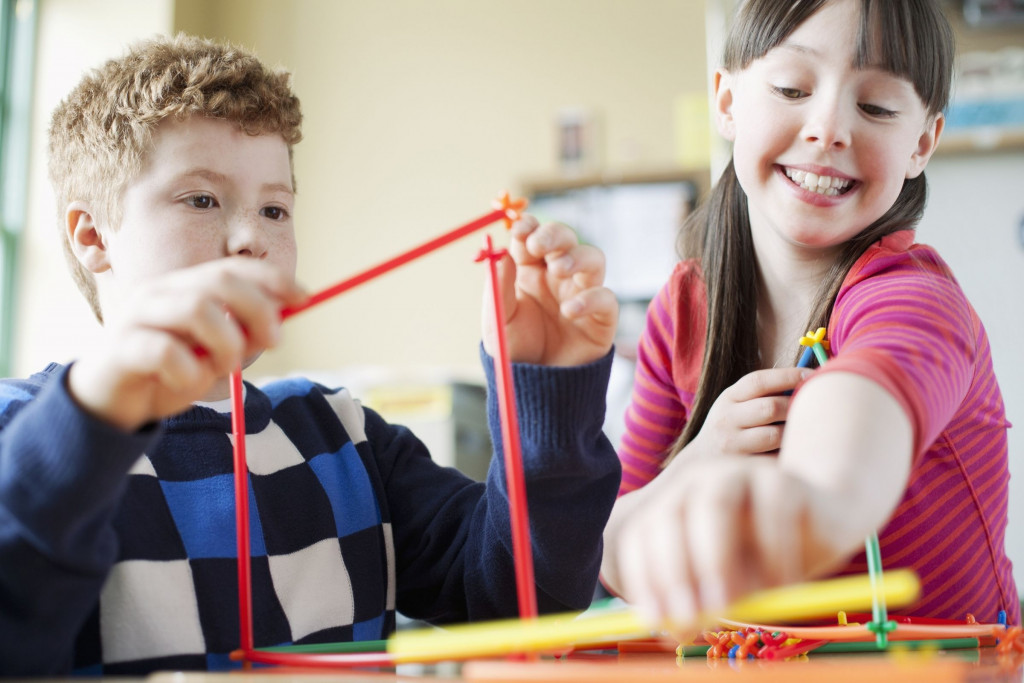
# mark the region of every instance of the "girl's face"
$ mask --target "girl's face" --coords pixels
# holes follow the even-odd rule
[[[909,81],[875,68],[854,68],[860,19],[860,0],[833,0],[805,21],[779,45],[741,71],[716,73],[716,112],[719,131],[733,143],[733,158],[737,176],[748,198],[751,225],[757,244],[772,236],[800,249],[832,251],[883,215],[896,200],[905,179],[919,175],[935,147],[943,125],[942,115],[931,117]]]

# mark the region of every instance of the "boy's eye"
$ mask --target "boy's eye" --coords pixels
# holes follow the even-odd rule
[[[262,214],[269,219],[277,221],[282,220],[288,216],[287,212],[283,207],[269,206],[262,209]]]
[[[897,112],[875,105],[869,104],[860,104],[860,109],[870,116],[882,118],[891,118],[896,116]]]
[[[772,91],[788,99],[797,99],[805,95],[806,93],[796,88],[772,86]]]
[[[212,196],[203,194],[197,194],[185,198],[185,203],[197,209],[205,209],[214,208],[216,205],[216,201]]]

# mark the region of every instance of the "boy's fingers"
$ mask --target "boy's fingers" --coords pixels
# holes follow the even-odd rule
[[[223,305],[220,301],[202,293],[193,291],[179,292],[169,289],[139,302],[129,319],[123,319],[121,323],[137,329],[147,329],[164,335],[194,349],[202,349],[203,356],[219,373],[229,373],[241,357],[247,346],[246,334],[239,323],[228,316]]]
[[[499,289],[506,323],[515,314],[516,298],[515,289],[516,265],[508,254],[496,262],[497,285]],[[482,319],[483,341],[484,347],[488,354],[495,356],[497,352],[497,331],[495,327],[495,319],[494,302],[491,279],[487,277],[483,295],[483,314]]]
[[[525,240],[540,224],[537,218],[530,214],[523,214],[518,220],[513,223],[510,229],[510,236],[516,240]]]
[[[543,223],[528,234],[525,239],[512,239],[508,250],[518,265],[534,265],[559,256],[570,251],[579,244],[575,234],[569,227],[559,223]]]
[[[598,248],[588,245],[577,245],[565,252],[555,252],[547,257],[549,270],[555,275],[562,277],[572,277],[577,286],[583,289],[602,285],[604,281],[606,265],[604,254]]]
[[[615,326],[618,318],[618,302],[614,294],[606,287],[595,287],[577,293],[572,298],[560,303],[560,311],[563,316],[569,319],[589,318],[600,324]]]

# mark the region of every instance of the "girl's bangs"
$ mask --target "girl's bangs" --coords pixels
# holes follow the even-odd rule
[[[942,111],[948,103],[954,52],[954,40],[951,28],[936,3],[926,0],[862,0],[861,21],[855,67],[860,68],[876,68],[910,81],[929,112],[936,113]]]
[[[954,39],[950,26],[937,2],[933,0],[861,0],[861,18],[855,68],[877,68],[910,81],[930,113],[938,113],[946,107],[949,99],[954,50]],[[726,43],[723,64],[729,70],[742,69],[780,44],[809,17],[831,0],[745,0],[732,26]]]

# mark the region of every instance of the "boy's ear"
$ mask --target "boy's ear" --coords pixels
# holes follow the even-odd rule
[[[732,91],[733,83],[733,76],[727,71],[723,69],[716,69],[713,79],[714,93],[714,113],[718,131],[726,140],[735,141],[735,126],[732,114],[733,95]]]
[[[88,270],[93,273],[100,273],[110,268],[107,251],[103,235],[98,228],[94,215],[89,204],[81,201],[75,201],[69,204],[65,212],[65,227],[70,246],[77,260]]]
[[[906,179],[915,178],[923,172],[928,161],[938,145],[944,126],[944,115],[940,113],[933,117],[919,139],[917,146],[909,160],[906,175]]]

